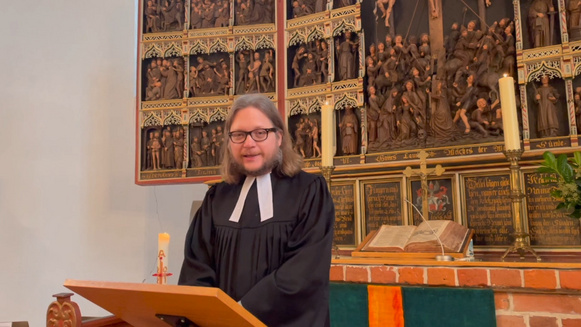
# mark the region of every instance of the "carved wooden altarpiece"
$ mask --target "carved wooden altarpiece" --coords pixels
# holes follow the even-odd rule
[[[505,193],[500,185],[507,172],[499,99],[498,80],[503,74],[514,76],[524,153],[521,163],[525,181],[527,229],[532,235],[533,245],[549,248],[580,247],[578,223],[572,227],[576,235],[552,236],[566,234],[564,230],[549,232],[544,206],[551,199],[534,171],[544,150],[568,153],[578,148],[578,130],[581,107],[581,41],[570,41],[570,35],[581,37],[581,29],[568,21],[577,14],[568,12],[566,0],[447,0],[327,0],[235,0],[141,0],[138,75],[136,182],[141,185],[201,182],[218,178],[219,153],[224,143],[223,123],[233,100],[242,93],[263,92],[274,102],[285,119],[297,151],[305,157],[305,170],[320,173],[320,107],[327,102],[333,106],[337,123],[337,151],[334,158],[335,203],[344,204],[353,217],[342,217],[336,226],[342,247],[355,247],[373,227],[384,221],[397,224],[415,223],[406,200],[413,201],[417,180],[401,173],[406,166],[419,165],[418,152],[423,149],[428,153],[427,164],[445,166],[446,173],[432,182],[441,189],[430,191],[432,203],[446,202],[447,217],[482,231],[474,237],[478,245],[492,249],[511,243],[486,234],[487,229],[511,233],[506,217],[491,209]],[[544,123],[547,112],[554,123]],[[548,85],[541,84],[545,75],[550,79]],[[392,199],[389,206],[381,199]],[[382,219],[381,210],[389,211]],[[549,97],[545,102],[536,98]]]

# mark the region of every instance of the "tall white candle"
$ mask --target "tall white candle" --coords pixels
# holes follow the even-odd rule
[[[322,150],[322,167],[329,167],[333,166],[333,159],[335,152],[335,126],[334,111],[333,106],[326,103],[321,109],[321,128]]]
[[[505,74],[502,78],[499,79],[499,86],[501,103],[503,124],[505,145],[505,150],[521,150],[518,118],[515,97],[514,81],[513,78]]]

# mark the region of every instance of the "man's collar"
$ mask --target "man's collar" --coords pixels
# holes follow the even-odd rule
[[[239,222],[240,217],[245,203],[246,198],[251,187],[256,179],[257,185],[257,196],[260,212],[261,223],[273,217],[273,198],[272,191],[271,174],[267,172],[267,174],[255,177],[256,176],[247,176],[244,182],[238,199],[229,221],[235,222]]]

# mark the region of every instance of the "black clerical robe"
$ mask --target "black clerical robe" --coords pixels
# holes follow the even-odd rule
[[[281,326],[305,327],[312,326],[329,326],[328,289],[334,219],[334,206],[325,181],[322,177],[301,172],[292,178],[279,176],[272,172],[271,178],[273,199],[273,218],[261,222],[255,181],[250,189],[238,223],[229,220],[238,199],[244,180],[236,185],[221,183],[214,186],[207,192],[201,208],[197,212],[186,236],[185,256],[178,284],[186,285],[219,287],[267,325],[272,327]]]

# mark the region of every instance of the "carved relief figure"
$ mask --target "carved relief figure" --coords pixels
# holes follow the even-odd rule
[[[317,80],[317,63],[315,60],[314,54],[310,51],[307,55],[307,60],[305,64],[305,74],[303,80],[303,84],[306,86],[314,85]]]
[[[465,134],[469,133],[471,129],[466,113],[471,110],[476,101],[475,97],[477,96],[477,89],[474,84],[474,75],[470,74],[466,80],[467,85],[461,92],[461,96],[456,104],[457,110],[453,120],[455,124],[460,118],[464,124],[465,128]],[[458,90],[458,86],[456,83],[456,87]]]
[[[305,123],[304,118],[301,118],[299,122],[296,126],[295,135],[295,142],[294,149],[296,152],[301,154],[303,158],[306,157],[305,150],[305,136],[306,136],[304,132],[305,128]]]
[[[201,145],[202,155],[202,159],[204,166],[213,166],[214,164],[211,154],[211,140],[208,136],[208,132],[205,130],[202,131]]]
[[[312,152],[312,157],[320,157],[321,155],[321,151],[319,145],[319,123],[317,119],[314,119],[310,121],[311,125],[311,134],[313,151]]]
[[[315,0],[314,8],[314,12],[316,13],[321,12],[327,9],[325,8],[327,1],[325,0]]]
[[[260,83],[259,78],[260,78],[259,74],[262,63],[259,52],[255,52],[252,58],[252,60],[250,66],[248,67],[249,71],[249,77],[253,75],[254,82],[253,80],[253,85],[256,87],[258,92],[260,93],[261,91]]]
[[[274,91],[275,86],[274,79],[274,72],[275,70],[273,64],[273,52],[274,51],[270,50],[265,53],[264,61],[260,69],[259,80],[260,78],[260,84],[262,88],[263,92],[269,92]]]
[[[445,141],[452,140],[455,136],[455,127],[452,119],[449,102],[448,100],[447,89],[445,81],[438,81],[435,88],[435,91],[431,94],[432,100],[435,104],[433,107],[430,124],[433,137],[439,141]]]
[[[569,29],[577,27],[579,27],[581,23],[580,21],[581,19],[581,0],[568,0],[567,4],[567,8],[569,15],[568,21],[569,25]]]
[[[161,165],[160,154],[162,146],[161,142],[159,138],[159,132],[155,132],[153,138],[151,145],[152,161],[152,168],[155,170],[161,169]]]
[[[183,131],[181,127],[174,129],[173,133],[174,161],[174,167],[178,169],[182,169],[183,167],[184,153],[184,150],[183,152],[185,142],[183,138]]]
[[[408,94],[403,94],[401,98],[401,103],[398,109],[397,114],[397,122],[396,122],[399,133],[397,139],[399,141],[407,141],[417,134],[417,127],[415,122],[413,118],[413,111],[409,98]]]
[[[165,77],[165,84],[163,90],[163,99],[174,99],[180,97],[177,90],[178,86],[178,79],[177,72],[172,66],[170,60],[163,60],[163,65],[160,70],[163,77]]]
[[[147,2],[144,12],[146,18],[146,22],[145,33],[152,32],[158,32],[160,28],[160,16],[159,14],[157,5],[151,0]]]
[[[245,51],[240,51],[237,55],[236,60],[238,64],[238,79],[236,89],[236,94],[244,94],[246,91],[246,85],[248,82],[248,70],[249,52]]]
[[[479,98],[476,103],[477,103],[476,109],[472,112],[470,121],[469,122],[471,128],[481,133],[484,138],[489,135],[487,130],[491,123],[487,120],[486,115],[490,110],[487,103],[486,99],[482,98]]]
[[[340,40],[336,40],[336,50],[338,63],[339,75],[339,80],[346,80],[356,78],[357,63],[356,60],[357,59],[355,54],[358,48],[359,42],[358,40],[352,40],[352,32],[348,30],[345,34],[345,39],[341,42]]]
[[[577,87],[575,88],[574,99],[574,104],[576,120],[577,133],[579,134],[581,131],[581,87]]]
[[[550,137],[558,135],[559,125],[557,114],[557,109],[556,105],[559,95],[556,89],[549,85],[549,77],[545,75],[541,79],[542,85],[535,91],[535,101],[538,105],[537,110],[537,131],[540,137]]]
[[[189,88],[190,96],[194,97],[198,95],[199,91],[198,72],[196,67],[194,66],[190,66],[189,81]]]
[[[528,17],[529,29],[531,40],[531,47],[539,47],[551,45],[551,35],[549,19],[553,19],[553,17],[549,15],[549,13],[555,11],[551,0],[533,0],[533,1],[529,9]]]
[[[390,25],[389,21],[393,8],[394,3],[395,4],[396,0],[376,0],[374,12],[376,15],[378,19],[384,18],[384,22],[386,27],[390,27]],[[378,13],[377,8],[381,13],[381,17]]]
[[[226,62],[222,60],[221,65],[220,71],[218,71],[215,67],[214,71],[218,77],[218,82],[217,93],[223,95],[228,95],[231,83],[230,74],[230,70],[227,63]]]
[[[198,137],[194,137],[190,145],[191,153],[191,166],[192,168],[197,167],[202,167],[203,165],[202,157],[203,153],[200,141]]]
[[[146,101],[154,101],[166,99],[174,99],[183,97],[184,85],[184,75],[183,62],[181,58],[169,59],[154,58],[150,62],[147,69],[146,78],[146,83],[144,99]]]
[[[389,143],[397,138],[397,131],[396,126],[397,116],[396,118],[397,100],[399,92],[397,88],[393,88],[389,93],[388,98],[384,102],[381,107],[377,124],[377,128],[378,146],[382,148],[389,145]]]
[[[192,0],[191,2],[190,15],[190,28],[193,29],[198,29],[202,27],[202,4],[201,0]]]
[[[161,154],[162,168],[165,169],[174,169],[174,163],[175,159],[174,154],[174,148],[173,139],[171,131],[169,127],[163,130],[163,135],[161,140],[162,146],[162,156]]]
[[[346,106],[344,116],[343,116],[339,125],[341,138],[342,150],[344,155],[357,154],[358,135],[358,120],[351,106]]]
[[[214,134],[213,132],[213,147],[215,160],[216,164],[218,164],[222,162],[222,147],[224,135],[223,135],[221,126],[219,126],[215,129],[216,133]]]
[[[230,16],[230,12],[229,1],[228,1],[223,0],[218,2],[218,6],[215,7],[215,11],[214,16],[216,17],[215,20],[214,27],[225,27],[229,25]]]
[[[377,95],[376,96],[376,91],[375,87],[371,86],[368,89],[369,94],[368,101],[367,115],[368,139],[369,144],[376,143],[378,135],[377,128],[380,112],[381,101]]]
[[[177,97],[179,98],[183,98],[184,88],[184,68],[181,61],[177,60],[175,60],[171,69],[175,71],[177,77],[176,88],[176,92],[178,93]]]
[[[153,158],[152,153],[154,138],[154,132],[152,131],[150,132],[149,133],[149,138],[146,144],[146,162],[145,169],[153,169]]]
[[[235,8],[236,12],[236,24],[239,25],[258,24],[273,23],[274,21],[273,12],[274,14],[274,5],[273,0],[237,0]]]
[[[184,12],[183,0],[166,0],[163,5],[161,9],[163,20],[161,24],[163,31],[181,30],[183,28],[182,24]]]
[[[430,15],[432,19],[434,19],[438,18],[439,14],[439,10],[438,3],[436,0],[429,0]]]
[[[300,83],[301,79],[301,72],[302,60],[307,57],[306,48],[302,45],[296,52],[292,62],[291,67],[293,69],[294,75],[294,87],[301,86],[302,86],[302,83]]]
[[[321,49],[318,57],[321,62],[320,65],[320,69],[322,77],[322,83],[326,83],[328,80],[329,55],[329,51],[327,42],[323,39],[321,42]]]

